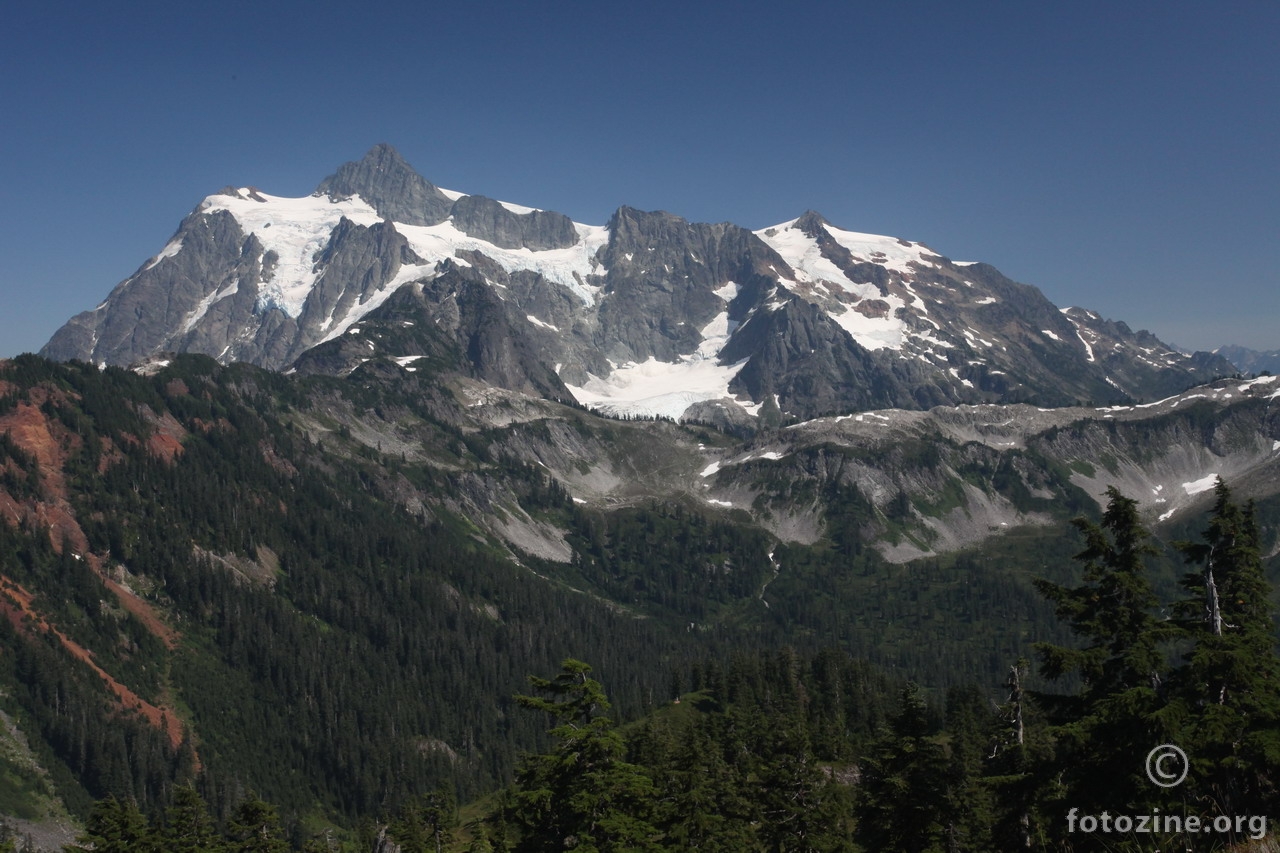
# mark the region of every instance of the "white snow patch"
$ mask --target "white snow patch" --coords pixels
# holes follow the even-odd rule
[[[707,502],[711,504],[723,507],[732,507],[733,505],[731,502],[708,498]]]
[[[237,293],[239,288],[240,281],[238,278],[222,289],[203,298],[199,304],[192,311],[184,323],[181,332],[184,334],[191,331],[206,314],[213,305],[222,300]]]
[[[1245,382],[1236,388],[1240,392],[1244,392],[1256,385],[1269,384],[1274,382],[1280,379],[1280,375],[1270,375],[1266,376],[1260,376],[1254,379]]]
[[[905,324],[897,315],[897,310],[905,306],[902,299],[890,295],[881,300],[890,303],[890,309],[884,317],[869,317],[849,305],[843,313],[830,315],[833,320],[850,334],[859,345],[871,351],[887,348],[898,350],[902,349]]]
[[[270,277],[259,285],[257,301],[260,309],[278,308],[291,318],[298,317],[318,278],[313,265],[315,257],[328,243],[332,230],[344,217],[360,225],[372,226],[381,220],[373,208],[357,196],[336,202],[321,194],[299,198],[286,198],[256,193],[261,202],[249,197],[251,191],[241,190],[239,195],[215,195],[207,197],[200,206],[201,212],[210,214],[225,209],[234,216],[245,233],[255,235],[266,251],[274,252],[278,259]]]
[[[674,363],[662,362],[652,357],[641,363],[624,364],[605,378],[590,374],[584,386],[566,385],[580,403],[607,413],[678,418],[694,403],[733,397],[727,386],[746,363],[746,359],[731,365],[721,365],[697,352]]]
[[[1047,330],[1041,330],[1041,333],[1055,341],[1061,342],[1061,338],[1056,334],[1053,331],[1045,329]]]
[[[181,250],[183,246],[183,242],[181,238],[175,238],[168,243],[146,266],[145,269],[150,269],[165,259],[177,255]]]
[[[847,231],[826,224],[825,229],[835,241],[850,251],[855,258],[873,262],[899,273],[916,273],[915,265],[932,266],[931,262],[925,260],[925,256],[932,256],[936,254],[921,244],[904,241],[894,237]]]
[[[458,251],[481,251],[509,273],[521,270],[533,271],[573,292],[584,304],[593,305],[600,288],[587,282],[587,276],[604,272],[593,261],[597,252],[608,242],[608,227],[574,224],[580,240],[569,248],[536,251],[526,248],[504,249],[465,234],[447,221],[433,226],[413,226],[395,223],[395,228],[404,235],[415,252],[433,266],[441,260],[454,258]]]
[[[793,270],[796,281],[820,285],[825,282],[860,300],[877,300],[888,305],[882,316],[870,317],[852,307],[839,314],[829,313],[860,345],[869,350],[887,348],[902,349],[905,325],[899,315],[906,303],[899,295],[882,295],[874,284],[853,282],[832,262],[823,256],[817,242],[795,226],[794,220],[755,233],[779,254]],[[902,242],[895,238],[844,231],[828,225],[826,229],[830,236],[851,252],[856,260],[875,263],[900,274],[914,274],[916,265],[928,265],[925,256],[934,254],[919,244]],[[926,311],[923,301],[912,292],[912,304],[919,310]],[[766,307],[776,311],[775,302]]]
[[[325,336],[319,343],[323,343],[340,336],[368,314],[380,306],[403,285],[435,275],[434,265],[424,264],[402,266],[397,275],[380,290],[366,296],[365,301],[353,306],[348,312]]]
[[[979,305],[983,305],[992,304],[998,302],[999,300],[991,296],[987,296],[980,299],[975,300],[973,304]]]
[[[700,472],[699,477],[704,478],[708,477],[716,473],[722,467],[721,462],[717,461],[711,463]]]
[[[1182,487],[1185,491],[1187,495],[1194,495],[1208,490],[1214,487],[1218,478],[1218,474],[1214,473],[1192,482],[1183,483]]]
[[[408,356],[392,357],[391,360],[402,367],[407,367],[415,361],[426,357],[422,355],[414,355],[412,356]]]
[[[721,287],[712,291],[717,296],[726,302],[731,302],[736,298],[740,291],[740,286],[731,280]]]
[[[540,209],[515,204],[502,201],[497,202],[506,210],[519,215],[525,215],[536,212]]]
[[[1094,353],[1092,345],[1085,339],[1078,327],[1077,330],[1077,336],[1086,349],[1086,358],[1090,363],[1095,361]]]
[[[527,320],[537,326],[559,332],[559,328],[552,324],[547,323],[532,315],[526,315]]]

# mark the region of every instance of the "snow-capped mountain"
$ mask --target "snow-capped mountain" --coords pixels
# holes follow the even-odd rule
[[[620,208],[606,225],[581,225],[560,214],[440,189],[416,173],[391,147],[382,144],[325,180],[311,196],[294,200],[234,186],[203,200],[162,249],[95,309],[72,318],[41,351],[51,358],[129,364],[168,351],[193,351],[278,369],[346,371],[382,358],[405,370],[419,356],[507,388],[578,401],[607,412],[749,422],[891,407],[914,409],[960,402],[1119,403],[1164,396],[1233,369],[1224,359],[1210,354],[1183,355],[1149,335],[1080,308],[1058,310],[1037,289],[1010,281],[987,264],[954,262],[922,244],[839,229],[814,212],[756,233],[729,223],[694,224],[672,214]]]

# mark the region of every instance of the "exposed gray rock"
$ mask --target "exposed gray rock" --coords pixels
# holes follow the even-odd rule
[[[354,305],[362,304],[396,277],[402,265],[423,262],[409,247],[404,237],[387,221],[366,228],[344,218],[334,230],[327,245],[315,261],[319,275],[298,319],[299,335],[289,348],[285,361],[290,361],[318,342],[333,319],[347,316]]]
[[[689,222],[667,212],[644,212],[622,206],[609,221],[610,239],[602,260],[608,271],[595,342],[597,346],[615,361],[643,361],[652,356],[661,361],[673,361],[680,355],[695,352],[702,341],[701,330],[718,314],[727,310],[731,321],[739,323],[754,306],[740,298],[729,304],[714,291],[732,280],[758,300],[764,293],[763,281],[770,266],[786,268],[786,264],[752,232],[728,223],[712,225]]]
[[[425,314],[442,338],[419,345],[458,374],[557,398],[627,365],[657,359],[666,375],[677,376],[690,364],[710,358],[740,368],[723,397],[709,400],[705,388],[689,395],[685,415],[738,428],[744,416],[765,430],[790,419],[886,407],[921,408],[958,403],[1023,402],[1044,406],[1131,402],[1162,397],[1235,369],[1217,354],[1181,354],[1151,336],[1079,308],[1060,311],[1036,289],[1010,280],[986,264],[957,264],[916,243],[842,231],[811,210],[790,225],[755,233],[731,224],[696,224],[669,213],[618,208],[604,233],[578,226],[557,212],[519,210],[485,197],[446,194],[416,174],[392,148],[382,144],[321,183],[319,196],[297,206],[244,189],[225,190],[240,200],[229,212],[215,199],[187,217],[166,250],[115,289],[99,309],[73,317],[42,351],[48,356],[130,364],[165,351],[193,351],[274,368],[285,367],[390,296],[389,288],[416,280],[412,299],[441,302]],[[340,341],[306,363],[310,370],[350,371],[371,355]],[[650,400],[611,402],[616,385],[594,385],[613,412],[644,411]],[[458,241],[449,228],[427,237],[395,226],[437,225],[447,219],[471,240]],[[367,209],[341,202],[357,194],[385,219],[371,224]],[[674,386],[653,411],[685,404]],[[296,210],[306,210],[301,224],[282,221]],[[416,354],[380,349],[387,358]],[[484,243],[509,251],[484,253]]]
[[[348,334],[305,351],[292,367],[301,374],[345,375],[370,362],[400,360],[401,366],[430,373],[461,374],[501,388],[572,403],[573,397],[550,366],[542,360],[527,333],[529,324],[511,315],[509,306],[494,293],[494,288],[471,268],[451,264],[439,276],[399,289],[386,303],[362,319]],[[406,359],[416,356],[422,357],[411,362]]]
[[[394,148],[384,143],[374,147],[359,161],[346,163],[319,185],[316,192],[338,200],[358,195],[386,219],[411,225],[425,226],[437,224],[447,219],[454,202],[430,182],[413,170]]]
[[[572,221],[565,215],[549,211],[535,210],[528,213],[515,213],[498,202],[483,196],[464,196],[455,202],[451,211],[454,226],[464,233],[506,249],[527,248],[536,251],[565,248],[575,245],[579,240]]]
[[[203,310],[210,324],[226,329],[237,319],[254,313],[255,285],[276,261],[253,236],[246,237],[235,217],[225,211],[206,214],[196,211],[183,221],[173,239],[182,241],[182,252],[147,264],[115,288],[100,308],[78,315],[56,333],[40,354],[56,359],[80,359],[129,365],[158,351],[187,350],[189,340],[202,339],[215,356],[226,346],[226,338],[211,330],[207,336],[192,333],[191,320]],[[277,326],[285,316],[258,315],[252,327]]]
[[[233,214],[223,210],[211,213],[195,212],[185,220],[173,239],[181,242],[181,251],[145,266],[118,286],[100,309],[76,315],[41,351],[46,357],[132,364],[162,351],[203,352],[227,361],[243,361],[278,370],[322,339],[332,318],[341,318],[353,305],[362,303],[396,276],[402,264],[421,262],[393,226],[384,222],[366,228],[343,218],[316,259],[317,281],[297,319],[259,299],[258,284],[271,279],[277,260],[253,235],[245,236]]]

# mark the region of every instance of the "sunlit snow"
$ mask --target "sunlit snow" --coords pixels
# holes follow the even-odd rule
[[[641,363],[628,363],[620,366],[607,377],[591,375],[584,386],[566,385],[577,400],[590,408],[617,415],[635,415],[680,418],[693,404],[733,396],[728,389],[729,383],[745,364],[746,360],[730,365],[720,365],[710,359],[688,356],[676,363],[661,362],[652,357]]]
[[[242,189],[239,196],[211,195],[201,204],[201,211],[208,214],[224,209],[233,214],[245,232],[256,236],[266,250],[275,253],[278,259],[271,277],[259,286],[258,302],[261,307],[277,307],[290,317],[298,317],[316,281],[315,257],[328,243],[331,232],[343,217],[363,226],[375,225],[381,219],[374,209],[357,196],[336,202],[323,195],[287,199],[256,192],[261,201],[248,197],[255,191]]]
[[[395,228],[406,237],[412,249],[425,260],[431,263],[454,257],[458,251],[481,251],[509,273],[519,270],[530,270],[569,289],[585,304],[593,304],[600,288],[587,282],[587,276],[603,273],[603,269],[592,263],[596,254],[608,241],[607,227],[575,224],[580,241],[569,248],[535,251],[526,248],[504,249],[461,232],[449,220],[433,226],[412,226],[396,223]]]
[[[558,332],[559,330],[557,326],[545,322],[533,315],[526,315],[527,320],[537,326]]]
[[[299,316],[316,282],[315,257],[328,243],[332,230],[343,217],[367,228],[382,220],[374,209],[357,196],[336,202],[323,195],[294,198],[276,197],[244,188],[236,195],[210,195],[200,207],[205,214],[225,210],[233,214],[246,234],[254,234],[267,252],[274,252],[278,260],[267,280],[258,286],[259,307],[276,307],[291,317]],[[393,223],[425,263],[402,267],[396,278],[341,318],[330,318],[324,328],[326,341],[341,334],[355,322],[382,303],[403,284],[433,275],[437,264],[447,258],[465,266],[467,262],[455,257],[458,251],[480,250],[509,272],[529,269],[571,290],[585,303],[592,304],[599,289],[586,282],[586,277],[602,271],[591,263],[597,251],[608,242],[607,227],[575,224],[580,242],[566,249],[539,251],[502,249],[458,231],[449,221],[427,228]],[[152,261],[152,265],[181,250],[181,241],[173,241]],[[522,213],[533,209],[507,204],[508,209]],[[463,197],[461,193],[442,190],[451,199]]]
[[[900,350],[904,342],[905,325],[899,314],[907,303],[899,296],[882,294],[874,284],[853,282],[832,262],[823,255],[817,241],[805,234],[793,220],[755,233],[781,256],[794,271],[797,282],[827,283],[858,299],[860,306],[849,306],[841,313],[830,312],[831,318],[849,333],[858,344],[869,350],[889,349]],[[875,263],[900,274],[913,274],[919,266],[930,265],[933,253],[921,245],[883,236],[846,231],[826,225],[825,230],[839,244],[850,251],[856,260]],[[924,302],[912,292],[913,306],[922,313],[928,313]]]
[[[1209,490],[1215,486],[1218,474],[1214,473],[1195,481],[1183,483],[1182,487],[1185,491],[1187,495],[1194,495]]]
[[[145,269],[150,269],[165,259],[176,255],[182,250],[183,242],[181,238],[175,238],[168,243],[161,252],[154,257],[146,266]]]
[[[712,291],[717,296],[726,302],[732,302],[737,296],[740,290],[740,286],[736,283],[731,281],[721,287]]]
[[[220,290],[203,298],[185,321],[181,331],[185,334],[195,327],[213,305],[222,300],[237,293],[239,288],[240,280],[236,279],[231,284]]]

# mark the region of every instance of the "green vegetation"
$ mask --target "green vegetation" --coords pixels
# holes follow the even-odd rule
[[[366,372],[353,380],[299,379],[183,356],[155,376],[23,357],[7,364],[3,379],[27,390],[56,447],[51,469],[0,430],[0,491],[26,515],[0,526],[0,707],[26,735],[46,776],[0,761],[0,811],[24,818],[48,784],[83,821],[94,850],[374,850],[379,838],[417,850],[637,850],[973,850],[1123,847],[1127,840],[1066,837],[1064,811],[1157,805],[1141,761],[1156,742],[1180,743],[1194,758],[1182,805],[1206,814],[1276,814],[1280,722],[1271,592],[1264,575],[1258,517],[1274,518],[1280,503],[1238,506],[1223,486],[1206,531],[1172,551],[1144,534],[1133,502],[1116,493],[1100,519],[1013,531],[968,551],[893,565],[869,545],[873,536],[921,537],[921,521],[959,509],[962,483],[1052,519],[1087,510],[1091,503],[1037,442],[1008,454],[931,437],[898,449],[894,464],[934,487],[874,503],[854,484],[858,452],[828,446],[796,453],[797,479],[768,459],[735,470],[761,487],[759,507],[778,510],[796,501],[823,507],[823,538],[812,544],[789,543],[692,499],[644,500],[606,510],[575,504],[563,486],[511,448],[547,445],[558,422],[533,419],[506,429],[462,430],[450,414],[448,392],[420,377],[411,391]],[[567,564],[509,552],[454,500],[465,493],[563,530],[574,557]],[[582,442],[599,438],[576,411],[568,426]],[[1199,410],[1165,426],[1211,430]],[[1040,642],[1040,668],[1017,663]],[[396,441],[411,423],[418,452]]]

